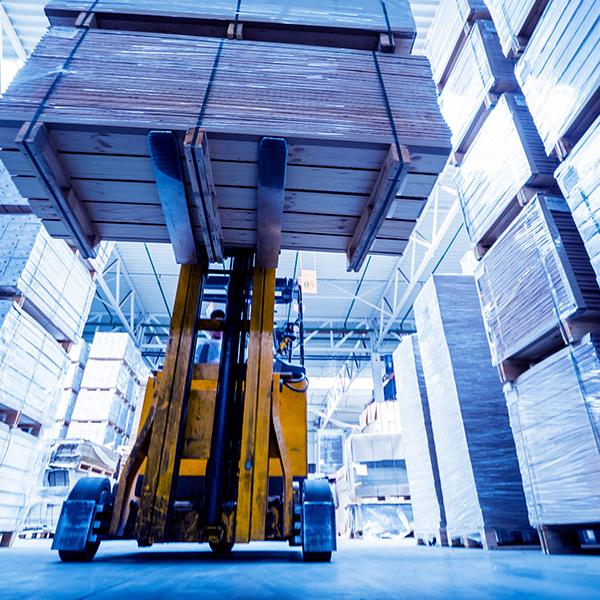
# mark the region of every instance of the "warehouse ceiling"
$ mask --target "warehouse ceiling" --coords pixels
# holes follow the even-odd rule
[[[345,255],[284,251],[281,256],[278,276],[296,277],[307,271],[316,271],[317,293],[304,296],[309,371],[314,382],[321,378],[311,389],[311,410],[317,414],[326,409],[328,400],[336,388],[342,387],[339,403],[335,408],[335,419],[345,422],[356,422],[358,414],[371,395],[368,365],[372,351],[389,354],[396,346],[402,334],[413,331],[412,303],[421,286],[432,272],[456,272],[460,270],[460,260],[468,248],[451,176],[447,176],[426,207],[403,257],[372,256],[368,259],[359,273],[347,273]],[[169,245],[118,243],[104,276],[99,277],[98,295],[94,303],[87,331],[91,335],[96,328],[115,327],[128,330],[142,339],[149,359],[159,361],[164,347],[178,273],[172,250]],[[3,84],[11,73],[33,48],[48,25],[43,12],[44,0],[0,0],[0,21],[2,26]],[[420,54],[439,0],[415,0],[412,5],[418,33],[414,52]]]

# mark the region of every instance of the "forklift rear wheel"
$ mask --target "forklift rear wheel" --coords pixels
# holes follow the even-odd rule
[[[97,505],[104,505],[111,502],[112,497],[110,481],[105,478],[90,477],[82,479],[78,481],[69,495],[68,500],[94,500]],[[85,549],[80,551],[63,550],[59,549],[58,552],[60,559],[64,562],[88,562],[92,561],[96,554],[100,545],[100,541],[98,538],[96,541],[87,543]]]
[[[230,554],[233,548],[234,544],[233,542],[209,542],[209,545],[213,553],[218,556],[226,556]]]

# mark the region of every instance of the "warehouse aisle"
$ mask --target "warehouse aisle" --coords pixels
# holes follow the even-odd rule
[[[0,596],[3,600],[29,598],[43,599],[124,598],[131,600],[142,597],[146,600],[184,597],[252,599],[370,598],[489,598],[596,598],[600,584],[600,557],[566,556],[547,557],[536,551],[499,551],[491,553],[480,550],[425,548],[390,542],[342,541],[332,564],[303,564],[299,553],[282,544],[257,544],[235,551],[230,560],[217,561],[203,546],[187,545],[160,546],[140,551],[134,542],[115,542],[103,544],[95,561],[90,565],[62,564],[55,553],[49,552],[49,541],[20,541],[10,550],[0,550]]]

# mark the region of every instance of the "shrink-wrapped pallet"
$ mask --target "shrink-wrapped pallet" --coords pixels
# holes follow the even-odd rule
[[[37,217],[30,215],[0,215],[0,295],[6,297],[23,296],[25,309],[60,341],[76,341],[81,334],[89,312],[95,291],[95,285],[88,270],[77,255],[62,241],[52,239],[45,230]]]
[[[514,74],[514,63],[504,57],[492,22],[483,20],[474,24],[459,54],[441,93],[439,99],[440,106],[442,113],[452,132],[452,145],[455,150],[462,153],[467,149],[492,107],[495,95],[507,92],[517,91],[517,84]]]
[[[559,167],[556,172],[556,177],[571,210],[573,217],[582,237],[597,277],[600,282],[600,151],[600,117],[598,117],[592,126],[566,159]]]
[[[224,248],[256,247],[258,144],[264,136],[286,137],[289,148],[281,248],[347,251],[372,194],[386,207],[398,192],[393,215],[377,223],[372,252],[399,256],[407,245],[422,204],[414,199],[427,198],[450,153],[449,131],[440,113],[428,61],[423,57],[339,49],[173,35],[160,35],[90,29],[50,28],[0,101],[0,155],[21,191],[54,237],[73,238],[73,224],[56,211],[50,199],[42,166],[28,161],[15,140],[25,121],[32,124],[28,144],[41,144],[41,136],[48,136],[60,157],[62,175],[73,182],[72,202],[88,214],[91,233],[110,241],[170,242],[146,138],[150,130],[172,130],[182,145],[187,132],[200,127],[205,133]],[[200,201],[190,193],[185,195],[196,243],[204,244]],[[402,173],[398,170],[400,155],[406,160],[411,157]],[[383,187],[377,180],[385,164],[386,168]]]
[[[477,534],[487,538],[490,531],[528,530],[527,512],[516,453],[505,400],[496,369],[492,366],[474,278],[468,276],[434,275],[425,285],[416,300],[414,310],[440,476],[449,538]]]
[[[408,0],[345,0],[305,0],[301,2],[286,0],[222,0],[207,2],[192,0],[62,0],[51,0],[44,9],[52,25],[74,25],[80,13],[92,10],[95,26],[101,28],[143,30],[223,37],[228,35],[252,40],[348,47],[375,50],[381,34],[389,36],[399,45],[406,44],[404,51],[409,51],[415,36],[415,25]]]
[[[518,54],[523,48],[534,29],[546,5],[549,0],[485,0],[501,40],[503,50],[506,56]]]
[[[567,324],[579,318],[598,318],[600,314],[600,290],[583,243],[564,198],[538,195],[517,217],[478,263],[475,274],[494,366],[509,358],[537,360],[553,349],[563,345],[562,330]]]
[[[559,150],[561,154],[568,151],[568,146],[577,142],[600,112],[600,2],[593,0],[550,0],[523,54],[516,65],[515,72],[546,150],[549,155],[558,143],[562,146]]]
[[[548,525],[598,524],[600,520],[600,338],[590,335],[579,344],[556,353],[524,373],[512,385],[508,384],[505,391],[526,495],[530,521],[533,526]]]
[[[446,525],[445,511],[440,480],[437,456],[434,442],[429,404],[418,344],[417,335],[412,335],[404,338],[393,355],[395,377],[397,384],[397,400],[400,406],[400,415],[403,425],[403,436],[407,474],[414,517],[415,538],[429,539],[433,536],[443,536]]]
[[[129,367],[135,376],[142,366],[143,367],[140,351],[133,342],[131,337],[127,333],[113,332],[97,332],[94,336],[89,353],[89,359],[97,361],[118,361],[122,362]],[[145,381],[148,375],[144,374],[140,381]]]
[[[457,175],[457,182],[467,230],[471,239],[475,244],[490,245],[521,209],[516,196],[524,186],[543,187],[555,185],[553,174],[558,164],[556,159],[547,157],[523,96],[516,94],[504,94],[484,123],[466,154]]]
[[[425,53],[431,63],[433,78],[439,88],[443,86],[458,54],[464,43],[469,25],[473,20],[480,18],[489,18],[489,13],[483,0],[440,0],[425,43]]]
[[[409,492],[402,436],[398,434],[368,433],[357,433],[349,436],[346,440],[345,458],[348,464],[348,473],[352,497],[355,499],[370,498],[408,497]]]
[[[123,436],[111,422],[90,422],[72,421],[68,430],[68,439],[81,439],[114,449],[121,445],[123,441]]]
[[[127,411],[127,406],[123,397],[119,394],[111,390],[94,390],[82,389],[79,393],[75,407],[72,416],[72,421],[107,421],[116,427],[118,427],[121,412]]]
[[[67,364],[67,356],[62,347],[34,320],[13,302],[0,299],[0,404],[43,427],[52,422],[61,391]]]
[[[120,393],[124,399],[128,394],[128,389],[132,384],[130,383],[134,376],[127,364],[121,361],[102,360],[90,359],[86,364],[81,383],[81,387],[92,390],[101,389],[105,390],[109,389],[113,389]]]

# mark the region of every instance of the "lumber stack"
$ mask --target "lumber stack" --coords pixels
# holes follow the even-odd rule
[[[495,25],[498,31],[505,56],[514,56],[520,53],[527,43],[546,5],[549,0],[485,0]]]
[[[573,217],[585,244],[588,254],[597,277],[600,283],[600,154],[597,150],[600,146],[600,118],[599,116],[589,130],[557,170],[556,177],[572,212]]]
[[[393,204],[393,218],[384,219],[370,250],[375,253],[401,255],[424,203],[449,155],[449,132],[439,112],[427,59],[419,57],[369,53],[360,51],[126,32],[56,28],[49,30],[0,103],[0,154],[19,189],[54,237],[74,237],[39,177],[40,166],[33,168],[15,141],[24,123],[38,123],[21,131],[20,144],[36,144],[50,153],[50,163],[73,192],[69,197],[81,228],[91,244],[96,239],[155,242],[169,242],[149,155],[147,133],[156,129],[175,131],[182,146],[185,133],[199,125],[206,133],[225,248],[252,247],[256,244],[256,201],[258,141],[264,136],[282,136],[288,140],[289,152],[281,247],[346,252],[362,216],[368,209],[381,172],[394,154],[396,163],[403,160],[406,177]],[[188,197],[193,230],[200,244],[202,239],[198,214]]]
[[[556,353],[528,371],[505,389],[522,473],[530,520],[533,526],[540,528],[544,539],[544,526],[563,525],[588,525],[596,527],[600,520],[600,406],[598,400],[600,393],[600,339],[596,336],[589,336],[579,344]]]
[[[452,144],[455,152],[464,153],[473,139],[500,94],[517,90],[517,84],[514,73],[514,63],[505,59],[502,53],[497,34],[491,21],[481,20],[474,23],[462,48],[459,53],[440,94],[439,101],[442,113],[452,132]]]
[[[538,195],[517,217],[477,264],[475,273],[494,366],[508,359],[534,360],[563,345],[563,337],[574,333],[570,330],[581,319],[597,319],[600,315],[600,290],[584,246],[564,198]]]
[[[593,122],[600,110],[600,53],[598,47],[600,36],[600,3],[590,0],[550,0],[526,48],[516,66],[516,74],[548,155],[558,145],[559,154],[566,154]]]
[[[412,507],[413,509],[415,538],[427,543],[447,544],[445,512],[436,451],[434,441],[429,403],[418,344],[417,335],[405,336],[393,355],[394,373],[397,384],[397,400],[400,406],[400,416],[403,426],[403,436],[406,466]]]
[[[525,186],[544,189],[555,185],[553,174],[558,164],[556,159],[547,156],[523,97],[517,94],[504,94],[483,125],[463,159],[457,178],[457,182],[463,207],[465,222],[471,240],[477,245],[489,246],[518,213],[524,198],[518,196]]]
[[[439,89],[443,87],[458,55],[464,45],[472,24],[479,19],[489,19],[489,12],[484,0],[442,0],[439,4],[427,36],[425,44],[425,53],[431,63],[433,78]]]
[[[410,52],[415,36],[415,25],[408,0],[386,0],[366,2],[361,0],[348,0],[342,4],[337,0],[310,0],[295,4],[287,0],[219,0],[208,3],[195,0],[101,0],[95,2],[88,0],[51,0],[44,10],[52,25],[72,25],[85,23],[98,28],[185,34],[259,41],[344,47],[374,51],[382,44],[390,51]]]
[[[527,513],[518,462],[504,395],[496,371],[492,366],[474,278],[468,276],[434,275],[425,285],[416,300],[414,310],[420,348],[447,522],[448,538],[478,538],[485,547],[491,548],[501,541],[502,531],[529,531]]]

